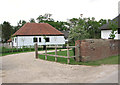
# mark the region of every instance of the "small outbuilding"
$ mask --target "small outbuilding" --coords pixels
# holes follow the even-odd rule
[[[27,23],[23,26],[16,32],[11,36],[13,37],[12,40],[13,46],[27,46],[34,45],[36,43],[39,45],[61,45],[65,44],[65,41],[64,34],[56,29],[50,25],[46,23]]]
[[[109,27],[110,23],[106,23],[108,24],[104,24],[101,28],[100,26],[101,32],[101,38],[104,39],[110,39],[110,35],[112,31],[113,30]],[[118,24],[118,27],[116,31],[115,30],[116,35],[115,33],[115,38],[113,39],[120,39],[120,14],[110,22],[113,23],[118,22],[117,26]]]

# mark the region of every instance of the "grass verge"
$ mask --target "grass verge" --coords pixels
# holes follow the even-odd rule
[[[12,51],[14,52],[9,52],[8,50],[11,50],[7,48],[8,49],[6,50],[6,47],[4,50],[6,51],[8,52],[4,52],[3,50],[1,47],[0,52],[3,52],[3,53],[0,54],[0,56],[3,56],[13,54],[23,53],[27,52],[31,52],[35,51],[33,47],[31,50],[27,48],[28,49],[24,49],[24,51],[21,49],[20,49],[17,51],[16,49]],[[39,48],[38,51],[45,51],[41,48]],[[48,48],[48,50],[55,50],[52,48]],[[60,47],[59,49],[61,49]]]
[[[77,62],[73,59],[75,58],[70,58],[70,64],[73,65],[89,65],[96,66],[104,64],[118,64],[118,57],[120,57],[120,56],[110,56],[110,57],[99,60],[94,61],[82,62]],[[58,57],[57,59],[58,61],[56,62],[67,64],[67,59],[65,58]],[[67,56],[67,51],[59,51],[58,50],[57,55],[66,56]],[[55,58],[52,56],[47,56],[47,60],[50,61],[55,61]],[[45,60],[45,56],[43,55],[39,55],[39,58]],[[71,49],[70,54],[70,56],[73,56],[73,52]],[[55,52],[51,52],[47,54],[51,54],[55,55]]]

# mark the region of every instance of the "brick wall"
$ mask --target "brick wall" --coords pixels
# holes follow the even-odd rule
[[[78,45],[80,46],[79,50],[80,50],[78,55],[78,49],[77,47],[75,51],[77,58],[76,56],[76,61],[92,61],[101,59],[111,56],[117,55],[119,54],[120,56],[120,40],[116,40],[104,39],[88,39],[84,40],[80,40],[82,41],[78,40],[77,40],[75,44],[76,46]]]

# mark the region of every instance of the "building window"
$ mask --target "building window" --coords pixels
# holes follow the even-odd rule
[[[41,38],[39,38],[39,42],[41,42]]]
[[[46,43],[47,42],[50,42],[49,38],[45,38]]]
[[[120,34],[120,28],[118,28],[118,34]]]
[[[16,37],[15,40],[15,44],[17,40],[17,39]]]
[[[37,42],[38,41],[37,38],[33,38],[33,42]]]

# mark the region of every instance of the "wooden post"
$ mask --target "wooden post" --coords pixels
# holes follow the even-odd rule
[[[35,45],[35,58],[38,59],[38,46],[36,42]]]
[[[31,44],[30,46],[30,52],[31,50]]]
[[[47,60],[47,47],[46,45],[45,52],[45,60]]]
[[[22,51],[22,46],[20,46],[20,51]]]
[[[55,56],[56,54],[55,58],[55,62],[57,62],[57,46],[55,46]]]
[[[17,47],[17,53],[18,51],[18,45]]]
[[[13,52],[13,45],[12,47],[12,54]]]
[[[67,44],[67,57],[68,57],[67,61],[68,65],[70,63],[70,59],[69,50],[69,46],[68,48],[69,44]]]
[[[76,55],[75,59],[78,63],[79,62],[81,61],[81,57],[80,44],[81,42],[77,44],[76,47],[76,52],[75,57]]]
[[[22,49],[24,53],[24,46],[22,46]]]

